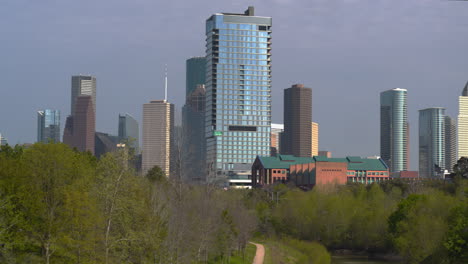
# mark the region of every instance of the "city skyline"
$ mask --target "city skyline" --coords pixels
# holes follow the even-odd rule
[[[400,86],[407,88],[410,93],[419,95],[409,98],[409,121],[416,129],[417,119],[417,109],[437,105],[446,106],[448,115],[457,116],[457,98],[466,79],[467,62],[459,59],[466,44],[466,20],[460,19],[467,12],[466,5],[451,3],[419,3],[415,1],[387,4],[390,11],[385,11],[379,2],[369,6],[364,12],[379,14],[383,21],[391,15],[395,18],[392,23],[399,28],[397,33],[393,26],[380,20],[374,27],[359,33],[360,39],[368,41],[369,45],[348,39],[349,33],[356,31],[363,21],[351,14],[353,10],[361,10],[362,4],[358,3],[347,5],[349,12],[340,4],[320,3],[324,10],[320,12],[311,5],[299,2],[286,12],[280,2],[268,3],[260,1],[252,3],[260,15],[272,16],[279,26],[275,28],[274,79],[272,92],[273,104],[273,122],[282,123],[281,88],[297,80],[317,88],[314,93],[320,100],[314,102],[314,118],[322,127],[321,146],[339,156],[350,154],[365,156],[378,154],[378,128],[374,127],[378,120],[376,99],[380,91]],[[150,55],[152,50],[157,55],[139,56],[127,61],[129,54],[119,45],[103,45],[111,36],[120,35],[111,30],[106,31],[106,23],[95,19],[97,12],[103,12],[105,5],[100,3],[93,12],[79,15],[92,18],[89,23],[97,26],[90,30],[99,45],[90,45],[84,42],[82,46],[71,45],[67,48],[60,48],[61,42],[70,40],[72,35],[60,30],[49,32],[40,27],[37,34],[27,31],[13,35],[5,26],[0,28],[7,38],[5,44],[7,48],[19,39],[26,39],[25,48],[34,43],[32,50],[43,51],[51,62],[43,67],[35,67],[47,59],[40,52],[31,55],[27,50],[24,56],[35,60],[31,65],[13,54],[2,53],[7,62],[19,62],[8,65],[5,82],[19,93],[29,92],[34,100],[20,97],[12,90],[2,94],[11,98],[2,107],[22,106],[15,117],[21,123],[6,116],[0,117],[0,132],[9,139],[10,144],[33,142],[35,138],[35,110],[46,108],[62,109],[62,125],[67,114],[69,96],[67,88],[70,75],[81,72],[88,72],[98,77],[100,82],[97,130],[116,134],[115,119],[109,118],[120,112],[136,113],[136,120],[142,120],[139,106],[151,98],[162,98],[163,90],[156,88],[158,83],[162,83],[164,62],[168,61],[169,75],[182,75],[186,58],[203,54],[203,41],[204,21],[207,15],[224,10],[243,10],[248,3],[240,1],[238,6],[231,7],[207,4],[208,8],[192,12],[181,20],[190,22],[190,30],[185,39],[195,44],[176,55],[169,45],[144,46],[138,40],[149,40],[148,26],[129,38],[139,43],[134,44]],[[30,4],[35,8],[27,7],[15,17],[10,16],[21,6],[14,3],[1,3],[7,7],[0,9],[7,24],[19,20],[18,27],[22,28],[27,16],[48,13],[51,6]],[[332,25],[325,24],[327,31],[336,33],[334,38],[324,32],[311,31],[314,42],[291,42],[297,35],[310,27],[318,27],[330,20],[326,18],[333,10],[345,16]],[[178,96],[184,89],[183,78],[173,80],[170,86],[178,90],[168,99],[176,104],[179,113],[184,100]],[[36,90],[14,72],[20,65],[27,73],[36,68],[30,77],[44,85]],[[417,168],[417,129],[411,131],[411,168]],[[318,15],[291,22],[287,14],[305,12],[309,7]],[[345,135],[337,133],[352,125],[357,125],[369,132],[367,136],[351,131]],[[178,27],[176,23],[160,30],[168,36],[162,41],[167,44],[176,39],[169,32]],[[129,22],[128,28],[134,27],[135,18],[131,15],[122,17],[117,23]],[[291,67],[293,62],[302,58],[307,59],[309,64],[299,67]],[[399,20],[409,11],[417,11],[414,20]],[[68,20],[66,11],[57,18],[73,25],[74,20]],[[60,40],[45,47],[45,36]],[[344,119],[340,114],[346,107],[354,110]],[[168,17],[174,15],[175,7],[171,5],[165,11]],[[350,70],[350,64],[359,57],[366,58]],[[383,41],[377,41],[378,31],[389,35]],[[44,20],[36,21],[38,26],[51,23],[47,15]],[[392,45],[399,47],[396,56],[384,55],[393,52]],[[83,29],[74,26],[69,33],[78,33]],[[334,113],[327,111],[328,104],[338,112]],[[147,3],[137,3],[136,10],[143,5],[152,5]],[[450,43],[450,49],[444,48],[443,43]],[[97,31],[106,33],[101,36],[94,35]],[[368,19],[378,19],[376,14]],[[179,52],[181,46],[174,45]],[[341,93],[343,98],[334,96]],[[288,49],[292,45],[298,49]],[[120,63],[124,57],[126,64]],[[132,67],[141,72],[137,74]],[[338,57],[346,58],[342,62]],[[109,12],[103,15],[112,16]]]

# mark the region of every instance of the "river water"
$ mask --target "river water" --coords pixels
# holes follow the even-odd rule
[[[375,260],[362,257],[344,256],[333,256],[332,259],[332,264],[401,264],[401,262],[395,261],[391,261]]]

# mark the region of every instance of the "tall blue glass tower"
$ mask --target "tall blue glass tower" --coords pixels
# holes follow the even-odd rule
[[[207,180],[233,186],[241,186],[250,182],[251,166],[257,155],[266,156],[270,154],[271,104],[271,34],[272,18],[254,16],[254,7],[249,7],[245,14],[221,13],[216,13],[206,20],[206,92],[205,131],[207,154]]]
[[[37,142],[49,143],[49,141],[56,142],[60,142],[60,111],[58,110],[45,109],[37,112],[38,121],[37,134]]]
[[[425,109],[419,111],[419,173],[420,177],[431,178],[439,178],[443,177],[445,168],[445,108],[438,107]]]
[[[389,167],[391,173],[396,173],[400,171],[407,171],[409,167],[409,148],[408,125],[407,102],[407,89],[397,88],[385,91],[380,94],[381,114],[381,124],[380,131],[381,139],[380,141],[381,157]]]

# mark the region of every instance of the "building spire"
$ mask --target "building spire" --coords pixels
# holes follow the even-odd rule
[[[468,96],[468,82],[467,82],[463,90],[462,95],[463,96]]]
[[[168,87],[167,85],[168,81],[167,74],[167,63],[165,66],[165,96],[164,98],[167,103],[167,87]]]

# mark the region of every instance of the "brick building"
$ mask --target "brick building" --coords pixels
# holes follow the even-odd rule
[[[334,158],[328,158],[323,156],[307,157],[297,157],[290,155],[279,155],[276,157],[257,157],[252,167],[252,183],[253,187],[271,184],[277,182],[283,182],[290,181],[299,186],[305,186],[310,187],[318,185],[333,184],[345,184],[348,182],[357,182],[367,184],[384,181],[389,179],[389,171],[387,165],[380,159],[369,159],[358,157]]]

